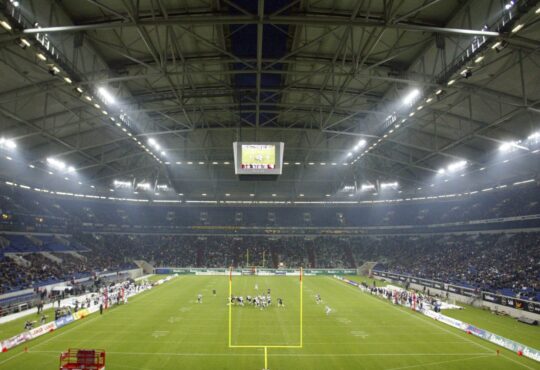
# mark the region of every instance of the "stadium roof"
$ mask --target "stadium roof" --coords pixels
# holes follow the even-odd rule
[[[539,128],[540,96],[540,37],[538,1],[453,0],[361,1],[316,0],[108,1],[53,0],[15,1],[2,0],[0,38],[0,135],[16,142],[18,160],[41,168],[50,157],[74,167],[80,181],[109,189],[114,180],[168,184],[175,192],[193,196],[231,197],[294,197],[303,194],[314,199],[336,194],[346,186],[365,183],[399,182],[401,189],[414,190],[430,185],[443,167],[465,160],[467,172],[477,174],[496,160],[499,146],[508,141],[515,141],[520,161],[493,176],[525,177],[537,174],[539,161],[524,141]],[[281,141],[285,142],[284,173],[277,182],[239,182],[233,171],[232,141]],[[27,169],[0,175],[29,178]],[[354,150],[362,139],[367,144]]]

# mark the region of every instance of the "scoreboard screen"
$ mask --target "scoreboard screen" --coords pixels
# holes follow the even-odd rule
[[[235,163],[235,174],[240,175],[248,174],[255,175],[280,175],[282,172],[283,143],[277,142],[272,143],[254,142],[234,142],[233,144]]]

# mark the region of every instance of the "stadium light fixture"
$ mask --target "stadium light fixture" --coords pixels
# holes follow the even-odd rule
[[[521,141],[510,141],[504,143],[499,146],[499,150],[503,152],[510,152],[514,151],[518,149],[529,150],[528,148],[522,145],[520,145],[521,143]]]
[[[502,41],[497,41],[496,43],[491,46],[491,49],[495,50],[499,50],[499,49],[502,45]]]
[[[414,89],[408,93],[403,99],[403,105],[405,105],[409,106],[413,104],[415,100],[420,94],[420,90],[418,89]]]
[[[440,95],[443,91],[442,89],[438,89],[435,93],[436,95]]]
[[[361,191],[363,192],[373,190],[375,190],[375,186],[372,184],[362,184],[361,187]]]
[[[113,185],[117,188],[131,188],[132,185],[131,182],[127,181],[118,180],[114,180]]]
[[[74,81],[70,80],[72,79],[66,76],[65,78],[64,76],[64,81],[69,84],[70,84]]]
[[[534,132],[534,133],[528,136],[527,140],[531,142],[537,143],[540,142],[540,131],[536,132]]]
[[[540,6],[535,12],[535,14],[540,14]]]
[[[448,81],[447,85],[449,86],[453,85],[456,81],[455,79],[450,79],[452,80]]]
[[[46,56],[42,53],[37,53],[36,55],[40,60],[45,61],[47,60]]]
[[[515,1],[511,0],[513,1],[509,1],[506,5],[505,3],[505,8],[506,10],[510,10],[515,4]]]
[[[11,31],[12,29],[11,25],[5,20],[1,20],[0,23],[1,26],[8,31]]]
[[[474,62],[476,63],[480,63],[484,58],[484,57],[485,56],[481,55],[477,57]]]
[[[62,170],[63,170],[66,168],[66,164],[64,162],[51,157],[48,157],[46,160],[48,164],[52,167]]]
[[[18,46],[22,48],[23,50],[31,46],[30,42],[25,38],[21,38],[23,37],[19,38],[18,38],[16,42]]]
[[[138,183],[136,186],[137,189],[150,190],[151,186],[150,183],[144,182],[140,182],[142,183]]]
[[[454,162],[447,166],[447,170],[450,172],[454,172],[462,169],[466,167],[467,165],[467,161],[463,160],[460,161],[456,162]]]
[[[98,92],[105,102],[106,104],[111,105],[116,103],[116,100],[114,96],[104,87],[99,87],[98,90]]]
[[[7,139],[3,137],[1,137],[0,140],[0,147],[9,149],[11,150],[16,148],[17,146],[14,140],[10,139]]]
[[[399,186],[398,182],[389,182],[387,183],[381,183],[380,185],[381,189],[396,188]]]

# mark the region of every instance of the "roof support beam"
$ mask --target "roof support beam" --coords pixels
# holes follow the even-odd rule
[[[281,15],[264,17],[262,24],[267,25],[306,25],[322,27],[329,26],[373,27],[377,28],[398,29],[410,31],[439,33],[460,36],[475,36],[497,37],[501,35],[497,32],[471,29],[451,28],[420,24],[411,22],[399,22],[387,24],[384,19],[378,19],[359,18],[352,20],[346,16],[311,14],[302,15]],[[30,28],[22,31],[26,34],[45,33],[56,33],[77,32],[95,30],[105,30],[117,28],[132,28],[150,26],[179,25],[209,25],[256,24],[260,22],[259,16],[211,14],[201,15],[184,15],[158,19],[158,17],[147,19],[139,19],[135,22],[131,21],[107,21],[93,24]]]

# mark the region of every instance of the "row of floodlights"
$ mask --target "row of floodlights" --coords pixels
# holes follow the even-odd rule
[[[404,105],[411,107],[420,99],[421,93],[420,89],[414,89],[404,96],[402,101]],[[375,143],[369,147],[357,158],[353,162],[353,163],[366,154],[375,147],[385,138],[399,127],[401,123],[405,123],[406,119],[402,119],[400,123],[397,124],[386,134]],[[506,46],[505,42],[501,40],[497,40],[491,47],[492,50],[499,52]],[[466,67],[458,74],[462,77],[467,79],[472,76],[472,67]],[[519,23],[512,28],[511,33],[517,33],[525,26],[523,23]],[[515,1],[509,1],[505,6],[505,10],[509,10],[515,5]],[[485,57],[484,55],[480,55],[473,60],[475,64],[482,62]],[[458,80],[454,78],[447,81],[447,87],[452,85]],[[503,148],[501,150],[506,151],[514,146],[503,144]],[[439,95],[443,93],[443,89],[437,89],[434,95]],[[428,97],[425,101],[425,103],[429,103],[433,101],[433,97]],[[417,112],[425,107],[421,104],[416,107]],[[409,113],[409,117],[412,117],[416,114],[414,109]],[[540,7],[536,9],[535,14],[540,14]],[[394,114],[388,117],[395,117],[395,112]]]
[[[146,182],[141,182],[137,183],[128,181],[117,180],[113,180],[113,184],[115,188],[121,188],[128,189],[133,188],[148,191],[152,189],[152,185],[150,183]],[[156,187],[157,190],[166,191],[169,189],[168,185],[164,184],[157,184]]]
[[[129,127],[129,118],[124,112],[116,119],[111,116],[110,120],[120,127],[124,133],[133,139],[144,150],[160,163],[162,163],[161,159],[156,155],[145,145],[134,136],[126,127],[122,127],[122,123]],[[85,91],[80,85],[74,89],[80,96],[104,115],[108,116],[109,112],[103,108],[96,100],[98,99],[90,93],[85,93]],[[47,65],[49,73],[54,76],[61,75],[61,70],[55,63],[47,63],[48,59],[44,52],[38,51],[36,53],[36,57]],[[104,87],[98,87],[97,92],[97,98],[108,105],[112,105],[116,103],[115,97]],[[23,49],[29,48],[32,46],[29,40],[23,37],[19,37],[16,41],[17,45]],[[6,30],[11,31],[12,27],[7,20],[0,20],[0,25]],[[67,84],[72,84],[73,80],[67,75],[61,76]],[[10,1],[13,6],[17,7],[20,5],[15,1]],[[164,156],[165,154],[162,150],[160,155]]]

